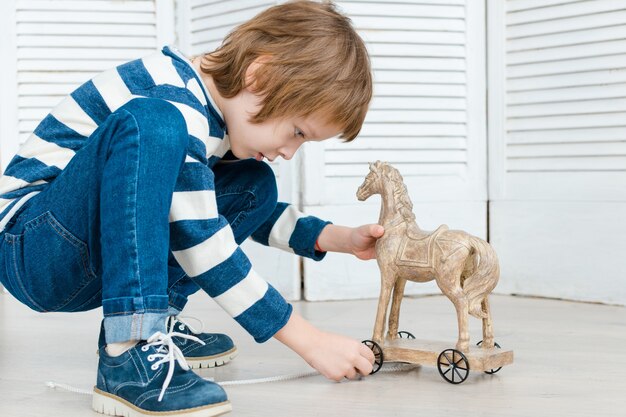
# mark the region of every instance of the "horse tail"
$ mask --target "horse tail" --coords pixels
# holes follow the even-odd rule
[[[469,303],[469,314],[477,318],[487,318],[487,313],[482,308],[482,302],[495,287],[499,279],[499,272],[500,274],[498,259],[494,249],[485,241],[479,238],[473,236],[469,236],[469,241],[471,248],[463,273],[463,291],[467,298]]]

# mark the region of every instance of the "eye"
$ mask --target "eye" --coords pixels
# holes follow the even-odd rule
[[[305,134],[297,127],[295,127],[294,134],[296,136],[298,136],[302,138],[305,138]]]

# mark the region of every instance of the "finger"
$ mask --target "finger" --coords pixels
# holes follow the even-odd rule
[[[370,226],[370,235],[374,237],[381,237],[384,233],[384,227],[378,224],[374,224]]]
[[[372,365],[375,361],[375,356],[372,350],[363,344],[361,344],[360,349],[360,355],[366,359]]]
[[[361,375],[368,375],[372,372],[373,368],[372,364],[369,360],[364,357],[361,357],[357,359],[357,363],[355,364],[356,369],[360,376]]]
[[[352,369],[346,372],[345,377],[346,378],[350,380],[352,380],[359,379],[360,375],[357,370],[356,368],[352,368]]]

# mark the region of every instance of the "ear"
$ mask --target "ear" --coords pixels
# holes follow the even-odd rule
[[[257,90],[256,80],[255,76],[256,72],[259,68],[270,60],[270,55],[262,55],[258,56],[253,62],[252,61],[246,70],[245,80],[246,88],[249,91],[253,93]]]

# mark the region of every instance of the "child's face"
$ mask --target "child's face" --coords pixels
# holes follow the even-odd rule
[[[233,105],[229,106],[229,111],[224,114],[228,128],[231,150],[236,157],[240,159],[255,158],[260,161],[264,158],[272,161],[279,157],[289,160],[303,143],[309,141],[322,141],[338,135],[342,132],[338,127],[326,124],[321,117],[310,116],[305,118],[295,117],[287,117],[279,119],[271,119],[259,124],[249,123],[249,118],[261,109],[259,97],[244,88],[233,100]]]

